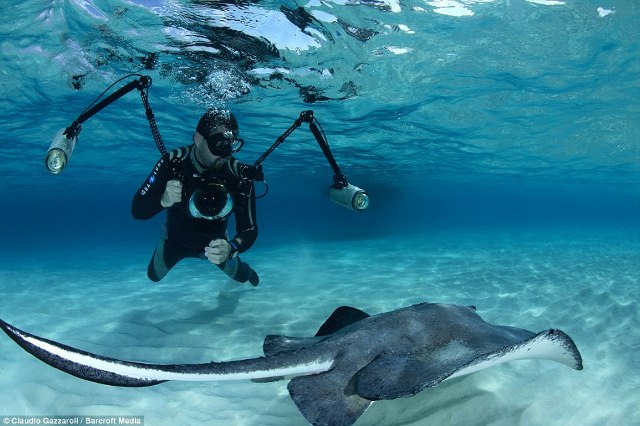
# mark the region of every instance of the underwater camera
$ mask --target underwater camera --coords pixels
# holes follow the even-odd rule
[[[229,192],[223,183],[206,179],[201,179],[194,184],[190,185],[191,189],[187,191],[184,198],[188,200],[187,204],[189,214],[195,218],[210,220],[221,220],[226,218],[233,210],[233,201]]]

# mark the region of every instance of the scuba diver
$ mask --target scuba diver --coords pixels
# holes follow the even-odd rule
[[[291,126],[251,165],[243,164],[232,156],[242,148],[244,141],[239,137],[239,128],[236,118],[227,110],[210,109],[202,116],[197,125],[192,144],[169,152],[165,147],[148,100],[151,77],[139,74],[130,74],[118,80],[102,92],[69,126],[58,131],[47,151],[45,165],[48,171],[57,175],[64,170],[73,151],[84,123],[104,108],[133,90],[139,90],[155,143],[161,154],[161,158],[133,198],[131,210],[133,218],[143,220],[150,219],[166,208],[167,214],[161,239],[148,265],[148,278],[155,282],[160,281],[181,260],[188,257],[207,259],[235,281],[256,286],[260,283],[257,273],[237,256],[253,246],[257,233],[254,180],[265,182],[265,192],[259,198],[267,195],[268,189],[262,170],[262,163],[289,135],[303,123],[308,123],[311,131],[334,173],[333,182],[329,189],[329,197],[335,203],[354,211],[363,211],[369,207],[369,196],[366,191],[348,182],[334,158],[323,131],[311,110],[303,111]],[[228,239],[228,220],[231,213],[235,216],[236,235]],[[107,92],[120,82],[131,77],[138,77],[106,96]]]
[[[240,260],[238,254],[247,251],[256,240],[258,232],[256,220],[255,193],[253,180],[264,180],[261,168],[244,164],[233,157],[245,142],[239,138],[239,127],[234,115],[226,110],[210,109],[200,119],[193,137],[193,144],[170,151],[158,161],[148,178],[141,186],[132,201],[132,216],[136,219],[147,220],[166,208],[167,215],[161,239],[148,265],[148,278],[155,282],[160,281],[181,260],[188,257],[207,259],[232,279],[241,283],[248,282],[255,287],[260,282],[257,273],[246,263]],[[235,218],[236,235],[228,240],[227,223],[232,212]]]

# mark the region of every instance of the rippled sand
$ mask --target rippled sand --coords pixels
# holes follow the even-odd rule
[[[259,356],[265,334],[311,335],[337,305],[351,305],[373,314],[424,301],[473,304],[486,321],[536,330],[559,327],[573,337],[584,358],[584,370],[579,372],[549,361],[523,361],[506,364],[442,384],[412,398],[376,403],[360,418],[358,425],[432,425],[451,424],[480,425],[640,425],[637,394],[640,383],[640,362],[636,354],[640,345],[640,265],[640,240],[621,235],[612,237],[559,236],[553,239],[487,235],[461,238],[432,236],[419,240],[373,240],[352,242],[302,243],[281,247],[258,246],[245,257],[262,275],[258,289],[229,283],[206,262],[185,261],[162,282],[154,285],[145,278],[147,253],[112,251],[98,261],[92,253],[79,253],[64,261],[30,259],[4,260],[0,274],[1,317],[22,329],[103,355],[130,360],[161,363],[209,362]],[[0,335],[0,415],[143,415],[147,425],[299,425],[305,422],[288,395],[285,382],[167,383],[147,388],[115,388],[83,381],[62,373],[32,358],[7,338]]]

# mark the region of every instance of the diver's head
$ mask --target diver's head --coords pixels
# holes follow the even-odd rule
[[[216,157],[226,158],[240,150],[244,142],[239,137],[239,129],[237,121],[234,115],[227,110],[210,109],[201,116],[196,129],[196,135],[199,135],[203,139],[209,153]],[[194,136],[194,142],[200,137]]]

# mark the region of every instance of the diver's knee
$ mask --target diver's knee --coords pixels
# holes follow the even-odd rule
[[[161,244],[155,251],[149,263],[147,271],[147,275],[150,280],[154,282],[158,282],[166,276],[170,268],[166,264],[164,257],[164,244]]]
[[[150,280],[154,282],[158,282],[163,278],[159,276],[158,275],[155,270],[154,265],[153,258],[152,260],[149,264],[147,270],[147,275]]]
[[[150,280],[154,282],[158,282],[164,277],[158,275],[154,267],[154,263],[153,258],[152,260],[148,266],[147,271],[147,275]]]

